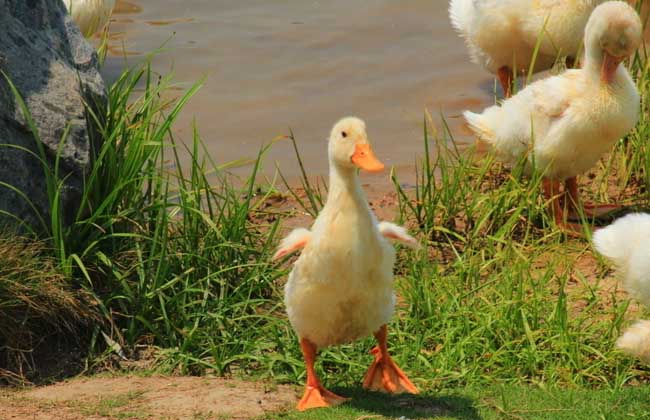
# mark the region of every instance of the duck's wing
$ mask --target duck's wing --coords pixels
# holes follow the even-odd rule
[[[299,228],[294,230],[280,242],[278,249],[274,255],[273,254],[272,260],[276,260],[294,252],[304,247],[308,243],[312,236],[312,232],[310,230],[303,228]]]
[[[383,221],[378,224],[378,228],[383,237],[401,242],[410,247],[416,249],[420,247],[416,239],[409,234],[407,230],[403,227],[386,221]]]
[[[531,84],[512,97],[503,102],[501,106],[496,105],[486,109],[480,114],[465,111],[464,115],[469,127],[480,140],[492,146],[503,159],[510,163],[516,163],[522,155],[528,152],[531,145],[545,140],[550,130],[569,115],[571,106],[577,95],[576,85],[579,81],[573,70]]]

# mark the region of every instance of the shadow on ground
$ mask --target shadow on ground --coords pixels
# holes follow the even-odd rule
[[[429,419],[439,417],[452,418],[462,420],[478,420],[482,419],[474,405],[474,401],[467,397],[459,395],[438,395],[426,393],[417,395],[408,394],[390,395],[374,392],[370,392],[357,388],[336,388],[334,392],[352,399],[345,404],[350,407],[388,417],[411,419]]]

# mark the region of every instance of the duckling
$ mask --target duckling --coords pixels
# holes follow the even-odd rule
[[[593,236],[593,242],[597,251],[612,261],[619,271],[622,278],[624,287],[630,295],[646,306],[650,306],[650,214],[639,214],[630,214],[616,221],[608,227],[596,231]],[[640,319],[617,340],[617,346],[626,353],[638,358],[645,362],[650,364],[650,321]]]
[[[402,227],[386,222],[379,223],[368,205],[359,180],[358,169],[373,172],[383,171],[384,166],[376,157],[369,144],[364,121],[350,116],[336,123],[331,132],[329,142],[330,183],[327,201],[310,229],[296,229],[283,240],[274,256],[275,260],[301,249],[301,254],[295,263],[285,287],[285,305],[290,322],[299,337],[307,371],[306,389],[298,405],[299,410],[337,405],[347,400],[323,387],[314,370],[317,349],[349,342],[374,334],[379,344],[371,352],[376,356],[363,381],[364,388],[390,393],[404,392],[417,393],[417,389],[392,359],[387,349],[387,325],[394,311],[393,270],[395,251],[387,239],[400,241],[410,246],[417,246],[417,241]]]
[[[640,97],[632,78],[621,62],[638,48],[642,39],[642,26],[639,16],[631,6],[621,1],[609,1],[600,5],[594,10],[587,23],[584,40],[586,53],[583,67],[534,82],[514,96],[504,101],[501,106],[491,106],[479,114],[466,111],[464,116],[470,128],[481,142],[487,143],[504,162],[513,164],[525,158],[528,170],[543,170],[545,195],[557,224],[568,232],[577,234],[581,231],[580,226],[565,222],[561,202],[568,206],[569,218],[577,218],[580,212],[577,175],[588,170],[623,136],[635,126],[639,116]],[[583,210],[586,216],[595,217],[618,208],[611,205],[584,205]],[[560,193],[560,184],[564,180],[566,190]]]
[[[113,9],[115,5],[115,0],[63,0],[68,11],[84,36],[89,38],[105,27],[109,20]]]
[[[565,57],[568,66],[572,66],[576,59],[581,46],[584,29],[590,14],[603,0],[450,0],[449,13],[452,25],[465,40],[472,60],[498,76],[506,97],[510,96],[514,70],[520,74],[527,74],[534,59],[533,73],[550,69],[559,57]],[[535,49],[539,39],[539,50],[535,56]]]

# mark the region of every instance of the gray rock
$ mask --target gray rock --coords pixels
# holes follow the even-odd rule
[[[62,197],[62,208],[66,223],[70,223],[78,209],[84,176],[92,167],[91,144],[99,142],[99,138],[91,117],[86,115],[84,101],[97,109],[106,104],[106,90],[98,69],[98,60],[93,47],[89,45],[67,13],[61,0],[0,0],[0,69],[7,75],[23,97],[37,127],[51,167],[66,129],[70,130],[61,148],[60,174],[65,180]],[[9,144],[28,149],[38,154],[36,141],[4,77],[0,76],[0,179],[0,224],[6,226],[18,226],[18,222],[3,212],[11,214],[39,231],[45,230],[35,212],[25,199],[2,183],[11,185],[25,194],[45,220],[49,221],[49,203],[42,164],[27,152],[3,145]]]

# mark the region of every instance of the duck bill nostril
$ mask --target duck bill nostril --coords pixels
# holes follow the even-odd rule
[[[383,170],[384,166],[382,162],[378,160],[368,143],[363,144],[359,144],[355,145],[355,149],[353,154],[351,160],[356,166],[364,170],[371,172],[379,172]]]

